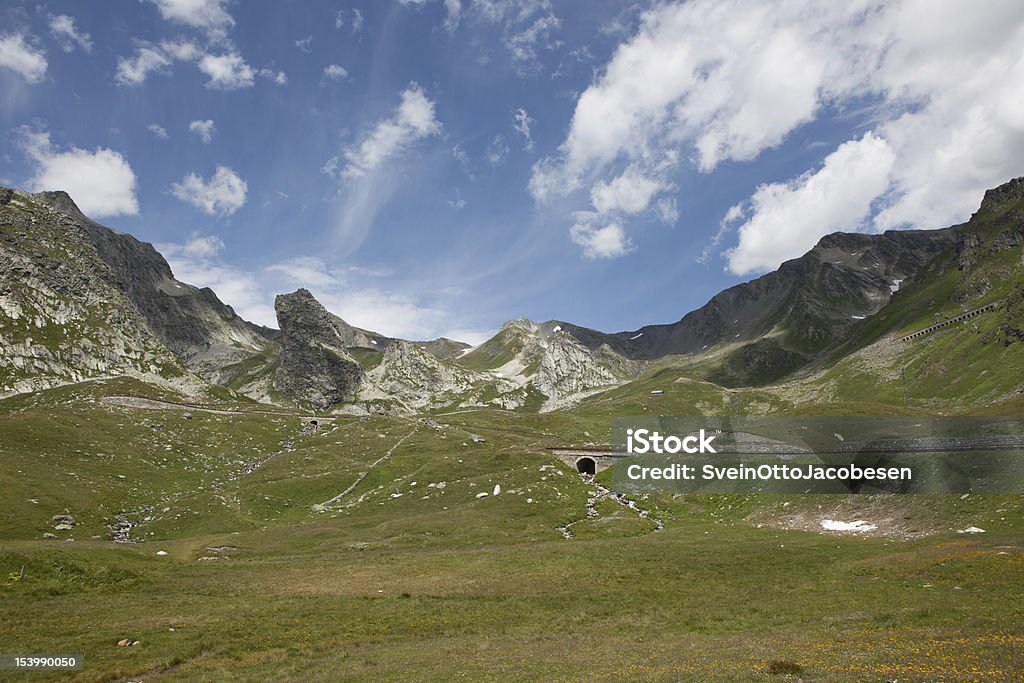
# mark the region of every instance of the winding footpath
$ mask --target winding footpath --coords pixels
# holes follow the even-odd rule
[[[327,508],[334,504],[352,492],[368,475],[377,466],[391,457],[393,453],[400,445],[417,431],[418,427],[414,427],[409,433],[399,439],[388,451],[369,466],[366,471],[360,473],[354,482],[343,491],[325,502],[319,504],[319,508]]]

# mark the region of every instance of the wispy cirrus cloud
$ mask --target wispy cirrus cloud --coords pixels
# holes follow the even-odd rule
[[[554,36],[562,26],[562,21],[555,13],[551,0],[443,0],[443,28],[452,34],[461,26],[467,24],[478,26],[498,27],[501,32],[501,40],[513,62],[522,75],[534,74],[538,69],[540,52],[558,47],[561,42]],[[401,4],[408,7],[423,8],[436,0],[400,0]]]
[[[345,178],[358,178],[379,167],[387,161],[404,153],[420,140],[440,134],[442,124],[436,119],[434,102],[428,98],[420,86],[413,81],[401,94],[401,102],[390,116],[379,121],[366,133],[358,143],[345,151],[344,155],[348,163],[342,173]]]
[[[48,22],[51,34],[58,42],[64,52],[72,52],[76,49],[80,49],[87,53],[91,53],[93,45],[90,34],[79,30],[74,18],[67,15],[50,15]]]

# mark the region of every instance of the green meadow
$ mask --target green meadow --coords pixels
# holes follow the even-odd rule
[[[593,499],[596,489],[544,449],[561,443],[605,443],[612,414],[711,412],[736,403],[798,413],[792,404],[763,391],[732,392],[656,372],[646,380],[591,398],[572,413],[522,414],[486,408],[418,418],[338,417],[310,430],[303,415],[261,414],[254,405],[220,403],[205,409],[140,409],[104,402],[106,396],[140,396],[172,402],[179,399],[126,379],[83,384],[0,401],[0,638],[5,654],[82,654],[85,666],[73,672],[0,672],[0,680],[160,681],[303,680],[813,681],[1012,680],[1024,671],[1024,499],[1019,496],[651,496],[635,501],[647,516],[607,498]],[[872,520],[883,534],[821,534],[821,518]],[[129,543],[113,543],[111,525],[127,519]],[[74,528],[55,532],[52,517],[73,515]],[[957,534],[969,525],[986,529],[984,534]],[[648,385],[668,386],[667,394],[652,396]]]

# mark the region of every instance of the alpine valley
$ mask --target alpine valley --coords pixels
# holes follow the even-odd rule
[[[563,321],[512,320],[477,347],[453,339],[403,340],[352,326],[303,289],[276,296],[277,330],[244,321],[214,291],[179,281],[155,247],[97,224],[80,211],[67,193],[0,190],[0,642],[8,652],[83,653],[85,667],[57,674],[72,680],[776,680],[789,673],[807,680],[1013,680],[1024,667],[1024,502],[1016,495],[624,495],[554,456],[552,448],[596,449],[607,445],[613,417],[644,415],[1019,415],[1024,407],[1024,177],[987,191],[967,223],[933,230],[832,234],[777,270],[721,292],[677,321],[609,334]]]

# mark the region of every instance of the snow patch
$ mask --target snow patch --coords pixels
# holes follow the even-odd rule
[[[555,326],[552,331],[554,333],[560,332],[562,329],[563,328],[559,325],[560,326]]]
[[[629,340],[635,340],[643,336],[643,333],[641,332],[634,336],[629,338]]]
[[[964,529],[956,531],[957,533],[964,534],[970,534],[985,533],[985,530],[975,526],[971,526]]]
[[[890,285],[890,292],[894,294],[899,291],[901,283],[905,280],[901,279],[894,279]]]

